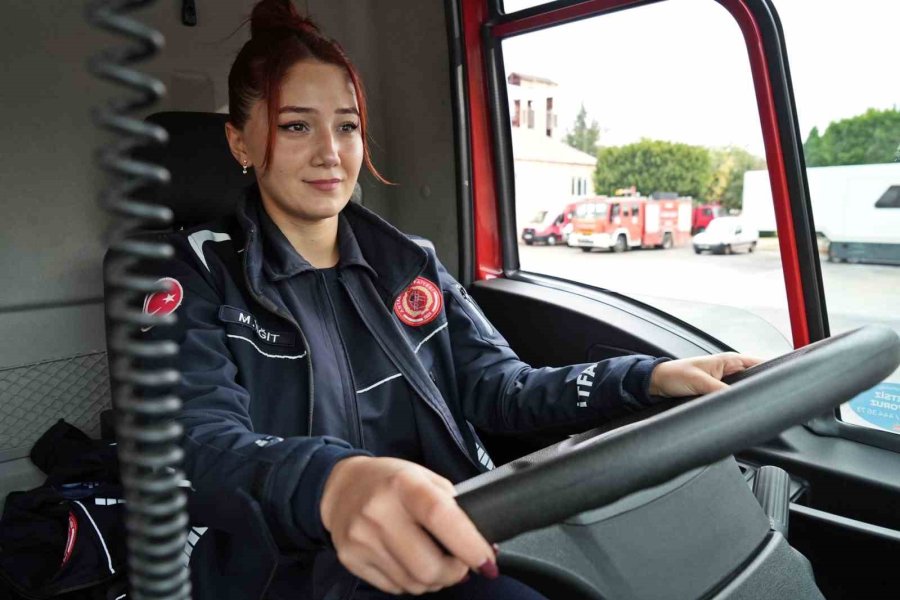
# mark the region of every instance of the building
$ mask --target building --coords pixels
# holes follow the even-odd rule
[[[516,226],[520,230],[540,212],[548,211],[558,213],[567,204],[583,197],[593,195],[593,175],[596,165],[596,157],[568,146],[563,140],[564,132],[558,125],[558,106],[560,99],[560,87],[549,79],[514,72],[509,75],[507,90],[510,108],[516,191]]]

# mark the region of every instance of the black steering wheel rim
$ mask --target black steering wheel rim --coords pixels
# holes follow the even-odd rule
[[[868,326],[815,343],[756,366],[731,379],[729,388],[679,404],[668,410],[611,431],[605,426],[573,437],[456,485],[457,501],[479,530],[490,542],[500,542],[529,531],[549,526],[587,510],[604,506],[636,491],[664,483],[686,471],[712,463],[773,438],[786,429],[828,411],[889,376],[900,363],[900,337],[888,327]]]

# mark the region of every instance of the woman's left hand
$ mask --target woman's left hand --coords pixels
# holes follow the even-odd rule
[[[670,397],[703,395],[728,387],[721,379],[726,376],[742,371],[761,362],[759,359],[736,353],[722,353],[713,355],[668,361],[658,364],[652,372],[649,391],[651,395]]]

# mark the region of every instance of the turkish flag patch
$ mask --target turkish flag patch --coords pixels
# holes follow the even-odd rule
[[[176,279],[169,277],[158,279],[156,284],[164,284],[168,287],[167,291],[155,292],[147,295],[144,300],[143,309],[143,314],[162,316],[173,313],[180,305],[183,298],[183,289],[180,283]],[[144,332],[151,330],[152,326],[142,327],[141,331]]]
[[[399,295],[394,304],[394,312],[401,321],[407,325],[418,327],[432,322],[440,313],[443,307],[443,297],[439,288],[431,281],[422,277],[418,277]]]

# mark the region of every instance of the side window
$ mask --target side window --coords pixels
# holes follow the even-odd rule
[[[522,270],[561,277],[627,295],[699,327],[735,349],[765,358],[790,350],[792,335],[777,235],[773,226],[761,233],[747,220],[740,245],[718,240],[718,231],[733,233],[733,226],[716,227],[712,207],[723,206],[733,215],[740,214],[751,190],[745,189],[745,173],[766,170],[763,137],[746,46],[740,28],[727,11],[715,0],[666,0],[505,38],[501,43],[509,98],[530,97],[542,107],[551,96],[558,125],[548,137],[543,124],[530,131],[512,127],[514,156],[525,156],[525,147],[542,149],[539,161],[514,161],[516,218],[519,229],[537,204],[561,210],[569,196],[571,177],[585,177],[587,196],[595,198],[628,198],[628,220],[620,202],[595,201],[600,215],[577,212],[565,245],[517,247]],[[526,0],[503,0],[507,12],[540,3]],[[627,240],[614,231],[628,223]]]
[[[892,185],[879,199],[874,206],[877,208],[887,208],[900,209],[900,185]],[[900,147],[898,147],[898,153],[900,153]]]
[[[846,5],[826,2],[816,4],[816,27],[811,26],[808,10],[789,2],[778,5],[789,55],[807,171],[810,199],[816,228],[829,325],[832,335],[871,323],[889,326],[900,334],[900,161],[900,79],[892,75],[897,72],[896,49],[896,23],[900,22],[900,4],[893,2],[861,2],[853,5],[853,21],[866,24],[863,31],[852,31],[846,27]],[[848,424],[900,434],[900,369],[879,384],[841,407],[840,418]],[[832,42],[838,34],[842,40],[840,52]],[[822,64],[829,64],[827,78],[822,71]]]

